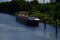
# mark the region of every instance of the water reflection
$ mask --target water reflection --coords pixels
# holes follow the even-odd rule
[[[44,22],[44,34],[46,34],[46,22]]]

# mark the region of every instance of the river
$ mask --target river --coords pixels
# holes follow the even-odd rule
[[[44,24],[43,23],[39,23],[39,27],[33,27],[24,25],[20,23],[16,22],[16,17],[8,14],[0,13],[0,40],[57,40],[55,39],[60,40],[60,28],[58,28],[57,33],[58,31],[57,35],[57,39],[56,36],[56,32],[55,34],[56,28],[55,30],[54,26],[47,24],[46,26],[46,30],[44,30]]]

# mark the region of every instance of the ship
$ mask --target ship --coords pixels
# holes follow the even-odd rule
[[[19,12],[17,16],[16,17],[16,21],[20,23],[22,23],[29,26],[39,26],[39,20],[40,20],[36,15],[35,17],[31,16],[27,16],[26,17],[25,12]]]

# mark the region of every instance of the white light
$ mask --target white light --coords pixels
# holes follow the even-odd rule
[[[37,19],[33,19],[36,20],[41,20],[39,19],[35,18]]]

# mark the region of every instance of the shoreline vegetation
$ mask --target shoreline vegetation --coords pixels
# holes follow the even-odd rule
[[[27,12],[26,13],[26,15],[33,16],[38,16],[40,18],[40,22],[44,22],[45,17],[46,18],[46,22],[47,24],[56,25],[56,19],[58,19],[58,23],[57,24],[60,28],[60,6],[59,8],[60,4],[56,6],[56,4],[54,3],[44,3],[46,4],[37,3],[39,2],[35,0],[30,2],[22,0],[13,0],[9,2],[1,2],[0,5],[0,12],[7,13],[8,13],[12,15],[17,16],[18,12],[23,11]]]

